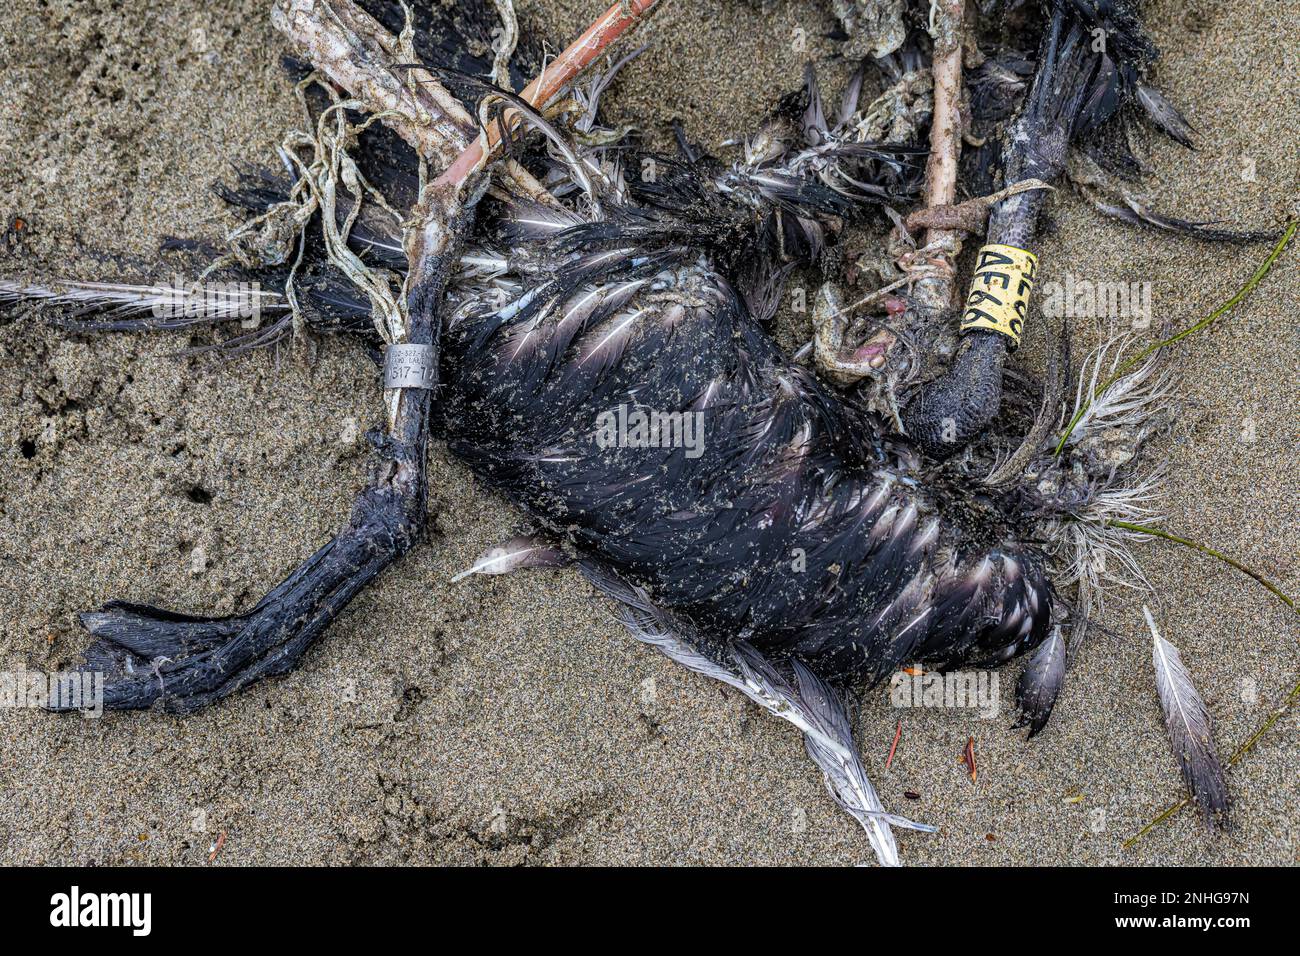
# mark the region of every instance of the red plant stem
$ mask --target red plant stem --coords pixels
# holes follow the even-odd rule
[[[521,98],[535,107],[541,107],[569,83],[657,4],[658,0],[626,0],[615,3],[576,40],[548,65],[520,94]],[[485,156],[484,137],[480,136],[462,152],[437,180],[439,184],[458,185],[496,153],[501,140],[499,124],[493,124],[486,134],[487,151]],[[511,125],[518,120],[507,111],[504,122]]]
[[[222,830],[209,855],[208,862],[213,863],[221,851],[226,841],[226,831]]]
[[[900,719],[897,724],[896,732],[889,752],[885,766],[886,770],[890,769],[901,735],[902,724]]]

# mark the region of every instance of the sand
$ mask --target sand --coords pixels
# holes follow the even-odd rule
[[[863,833],[828,799],[795,731],[632,641],[576,573],[551,571],[451,585],[448,578],[522,522],[438,447],[430,465],[437,522],[432,538],[361,595],[296,671],[185,720],[148,713],[88,719],[0,710],[0,863],[205,864],[219,833],[226,837],[216,864],[852,864],[873,859]],[[325,340],[313,368],[266,353],[233,360],[171,357],[183,340],[162,336],[75,337],[23,316],[0,327],[0,670],[70,667],[88,642],[75,613],[116,597],[204,613],[233,611],[255,600],[340,526],[365,473],[366,453],[354,436],[377,417],[376,376],[354,344]],[[1031,743],[1009,728],[1016,667],[1000,673],[1002,712],[993,720],[951,711],[907,710],[893,767],[883,768],[898,717],[882,689],[868,694],[856,720],[866,764],[889,808],[942,826],[938,835],[899,834],[903,860],[919,864],[1286,864],[1297,858],[1296,717],[1288,716],[1230,773],[1235,829],[1212,838],[1188,809],[1126,851],[1121,842],[1182,792],[1161,724],[1139,603],[1150,602],[1205,693],[1221,750],[1230,754],[1296,682],[1297,617],[1240,574],[1168,544],[1138,550],[1157,595],[1116,594],[1073,670],[1050,727]],[[222,220],[206,186],[240,159],[265,159],[297,114],[263,0],[155,4],[142,0],[14,0],[0,36],[0,214],[28,221],[20,255],[0,255],[0,276],[38,270],[91,279],[128,275],[169,234],[217,238]],[[1297,318],[1300,296],[1293,249],[1248,304],[1177,352],[1182,407],[1177,428],[1157,449],[1169,466],[1168,525],[1260,569],[1297,594]],[[1198,218],[1277,225],[1295,200],[1298,55],[1290,37],[1300,3],[1158,1],[1148,15],[1164,55],[1158,80],[1201,131],[1196,153],[1156,143],[1150,189],[1164,207]],[[612,91],[613,116],[662,137],[674,115],[710,147],[750,126],[778,92],[795,86],[805,58],[831,59],[826,8],[810,1],[750,4],[670,3],[641,36],[652,45]],[[1043,268],[1095,281],[1151,281],[1155,321],[1193,322],[1245,280],[1265,250],[1204,245],[1109,223],[1066,192],[1053,203]],[[603,4],[566,0],[539,11],[556,37],[569,36]],[[957,763],[968,736],[976,739],[978,782]],[[1079,323],[1080,347],[1099,337],[1105,321]],[[1022,353],[1034,362],[1041,329]]]

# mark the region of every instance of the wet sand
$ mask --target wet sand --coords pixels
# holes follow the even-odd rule
[[[0,709],[0,863],[205,864],[218,833],[227,835],[217,863],[851,864],[873,859],[864,835],[829,799],[794,730],[633,641],[577,573],[551,571],[451,585],[448,578],[523,522],[439,447],[431,457],[436,533],[359,597],[295,672],[186,719],[139,713],[88,719]],[[26,316],[0,326],[0,670],[68,668],[88,643],[75,614],[114,597],[200,613],[232,612],[253,602],[340,526],[366,472],[361,433],[377,418],[378,388],[369,361],[349,342],[324,340],[314,367],[264,353],[233,360],[171,357],[184,336],[71,337]],[[1290,714],[1230,773],[1235,829],[1211,838],[1188,809],[1125,852],[1120,843],[1183,792],[1162,728],[1140,602],[1149,601],[1204,692],[1226,757],[1293,686],[1299,662],[1297,617],[1241,575],[1185,550],[1153,542],[1137,551],[1157,595],[1115,594],[1075,666],[1049,728],[1031,743],[1008,728],[1017,666],[1000,673],[1002,712],[993,719],[946,711],[907,711],[893,767],[883,768],[898,717],[883,688],[867,694],[856,726],[867,767],[888,808],[942,826],[939,835],[900,833],[902,859],[915,864],[1291,864],[1297,856],[1296,716]],[[28,221],[20,256],[0,254],[0,276],[39,270],[87,279],[126,276],[167,234],[219,238],[220,206],[205,187],[242,159],[266,160],[297,112],[263,0],[144,2],[15,0],[0,37],[0,214]],[[1300,282],[1292,249],[1248,303],[1176,353],[1182,403],[1174,432],[1157,447],[1169,467],[1168,527],[1219,548],[1300,593],[1296,397]],[[1163,58],[1157,80],[1200,131],[1198,152],[1156,142],[1149,188],[1161,207],[1192,217],[1276,226],[1296,200],[1299,52],[1290,41],[1300,3],[1157,2],[1147,8]],[[706,3],[670,3],[641,34],[652,45],[612,89],[612,116],[662,138],[673,116],[709,147],[748,129],[777,95],[795,85],[808,55],[839,77],[822,5]],[[1155,323],[1190,324],[1232,293],[1266,249],[1209,246],[1107,222],[1066,191],[1053,202],[1042,268],[1092,281],[1151,281]],[[539,11],[554,37],[570,37],[603,4],[566,0]],[[957,762],[968,736],[976,739],[978,782]],[[1080,349],[1106,332],[1103,319],[1077,326]],[[1037,329],[1022,353],[1032,364],[1043,343]]]

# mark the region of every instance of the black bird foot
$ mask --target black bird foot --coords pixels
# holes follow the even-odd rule
[[[904,409],[902,417],[909,436],[931,457],[944,460],[959,452],[982,433],[998,414],[1001,405],[1003,364],[1006,356],[1006,347],[1001,336],[994,333],[976,333],[971,335],[949,370],[941,377],[927,385]]]
[[[373,483],[359,496],[347,527],[297,568],[254,607],[241,615],[213,618],[195,617],[148,606],[116,601],[80,616],[83,626],[98,639],[87,651],[82,671],[103,672],[105,709],[159,708],[176,714],[198,710],[260,679],[289,672],[355,595],[418,540],[425,524],[424,442],[405,447],[389,442]]]
[[[200,709],[265,677],[287,673],[357,593],[418,541],[426,522],[426,458],[433,382],[387,386],[392,396],[387,431],[374,439],[380,457],[370,484],[358,497],[347,527],[245,614],[221,618],[196,618],[144,606],[115,602],[82,616],[82,624],[99,640],[88,650],[83,670],[104,671],[104,708],[137,709],[156,706],[178,714]],[[437,369],[438,309],[449,277],[474,220],[474,204],[483,191],[468,186],[466,194],[433,185],[420,198],[421,219],[409,238],[411,267],[406,284],[407,311],[404,320],[404,344],[425,346],[432,368]]]

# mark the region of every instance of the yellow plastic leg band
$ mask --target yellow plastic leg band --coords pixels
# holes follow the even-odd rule
[[[1018,346],[1027,315],[1028,304],[1036,273],[1037,257],[1028,251],[1001,244],[987,244],[980,250],[960,328],[963,333],[975,329],[996,331],[1010,338],[1013,348]]]

